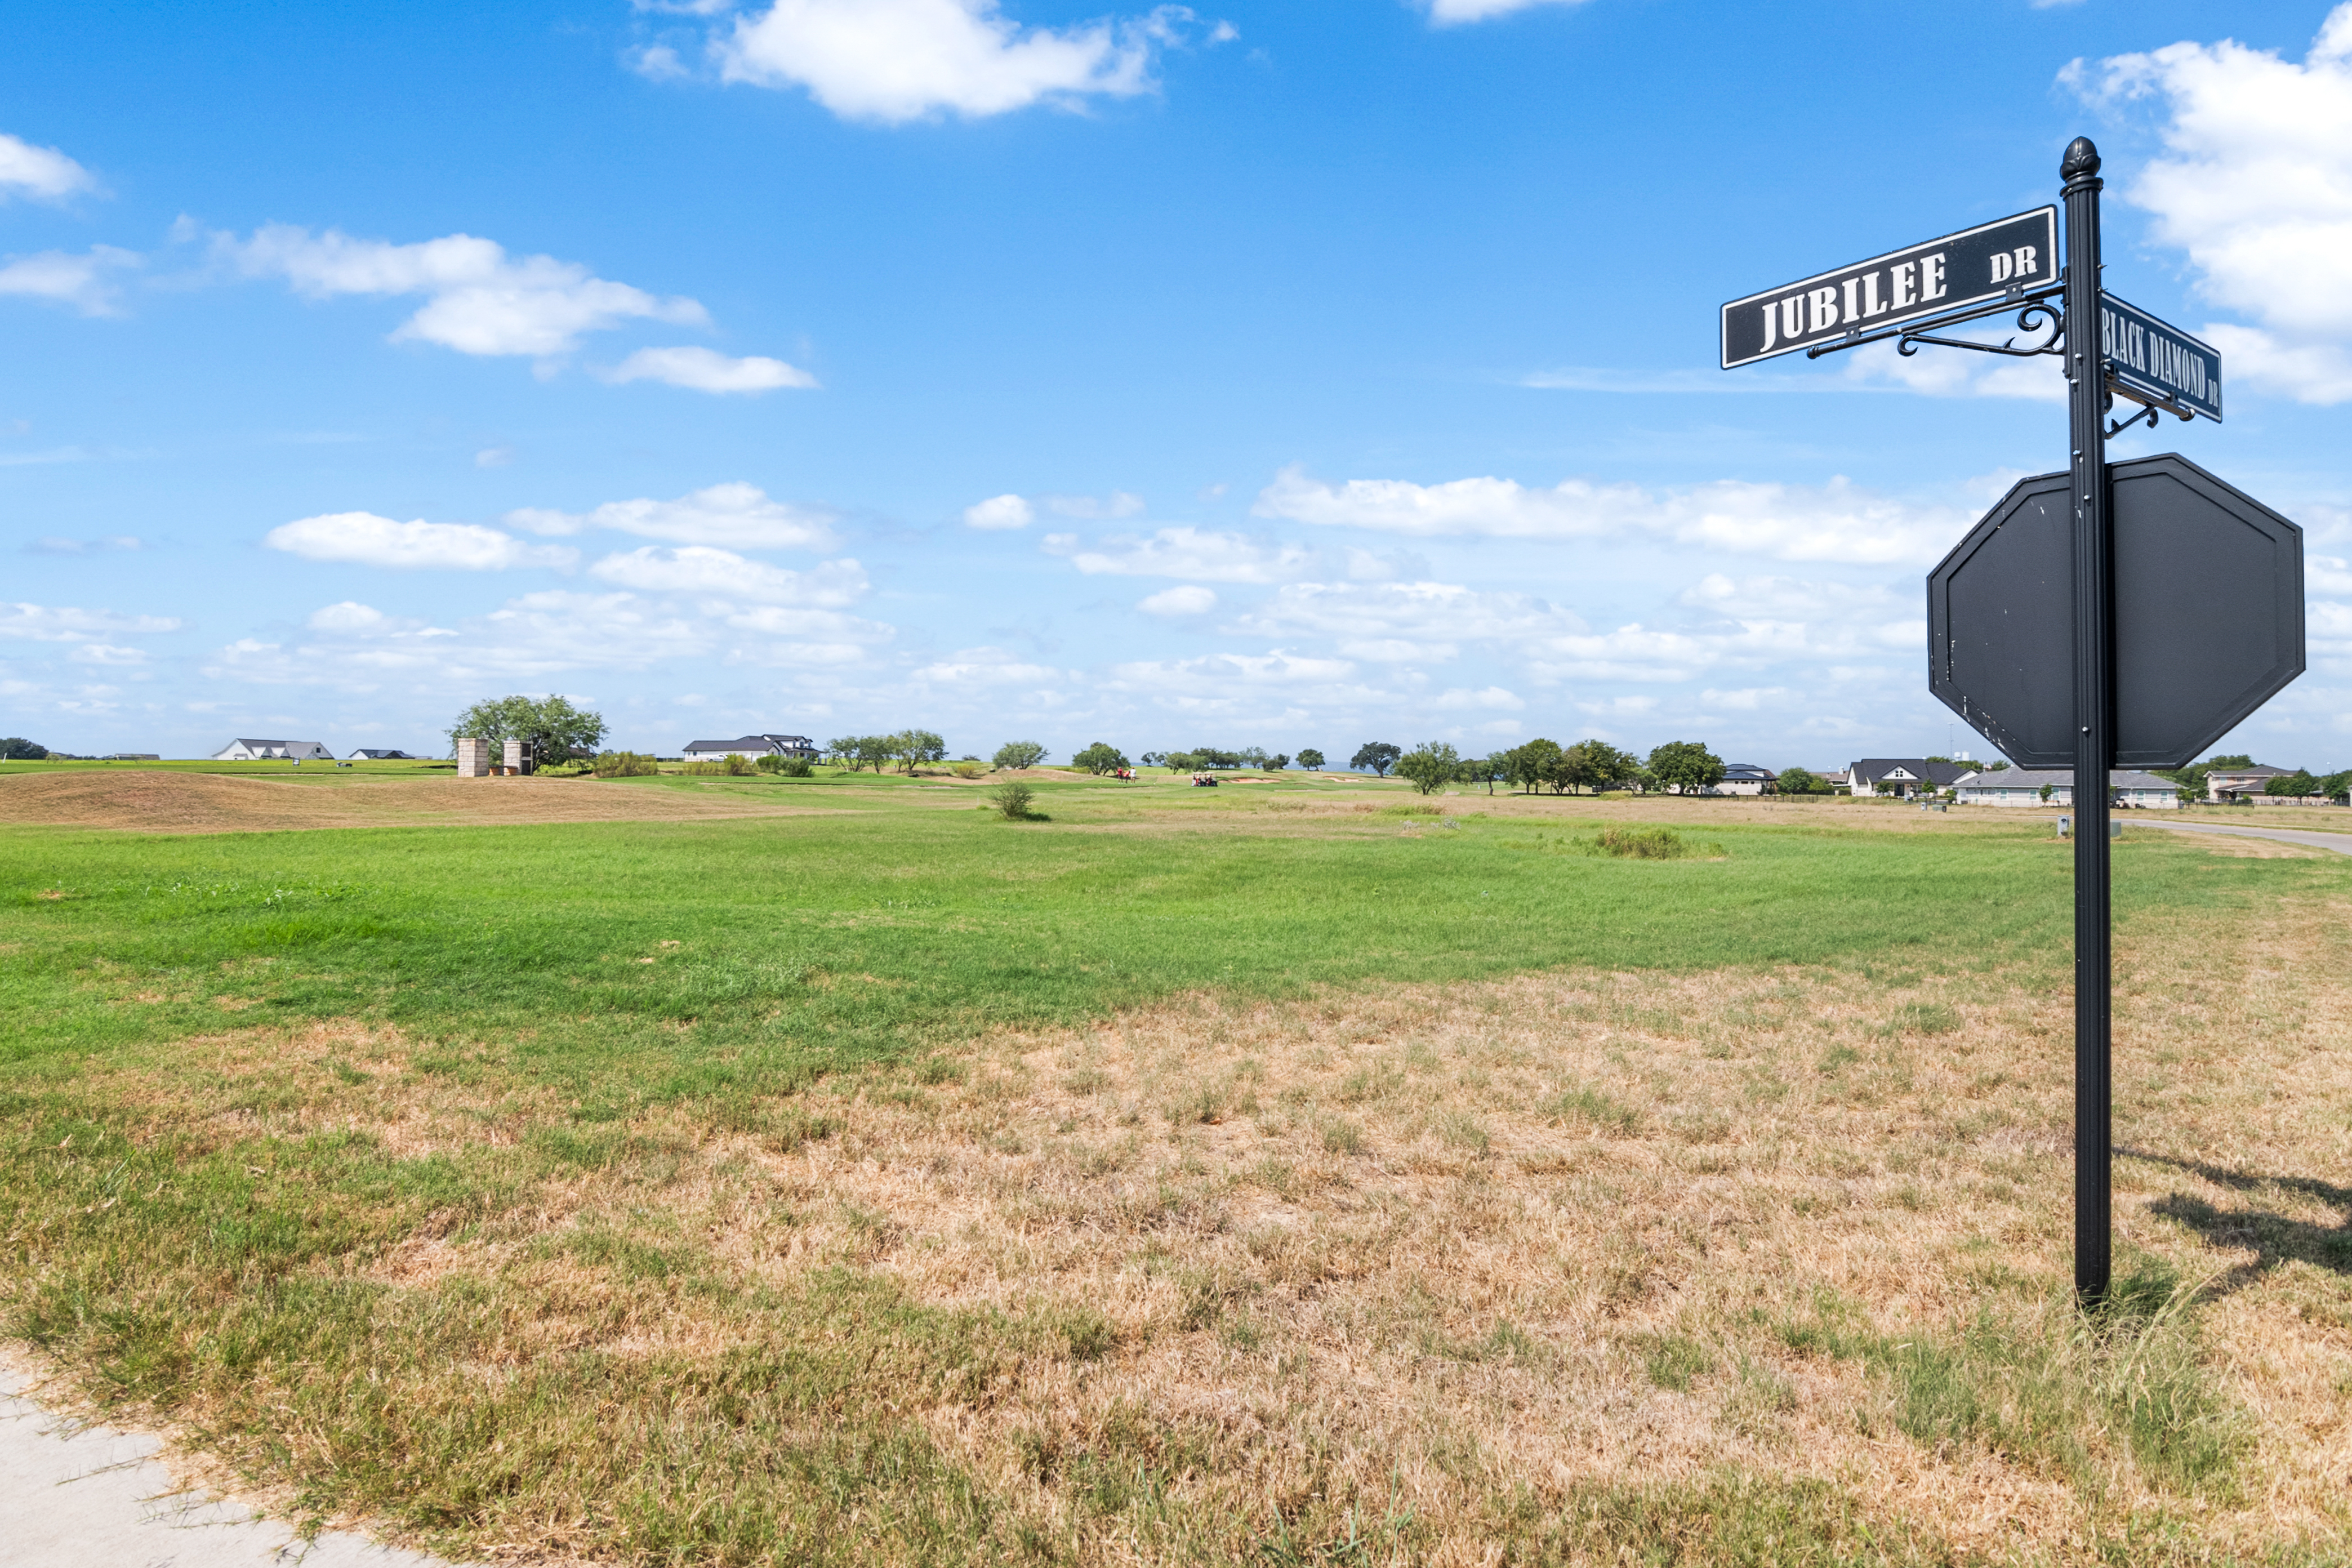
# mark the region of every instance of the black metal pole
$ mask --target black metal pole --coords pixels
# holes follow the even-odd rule
[[[2073,478],[2074,691],[2078,731],[2074,777],[2075,933],[2075,1034],[2074,1270],[2077,1299],[2087,1307],[2105,1300],[2111,1277],[2111,940],[2109,773],[2115,753],[2112,541],[2104,426],[2108,398],[2102,331],[2098,152],[2087,137],[2069,143],[2062,161],[2066,248],[2063,289]]]

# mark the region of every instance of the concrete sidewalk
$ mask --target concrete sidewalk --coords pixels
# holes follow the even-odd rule
[[[2130,829],[2151,827],[2170,831],[2209,833],[2225,836],[2264,838],[2323,848],[2352,856],[2352,834],[2277,828],[2261,828],[2211,824],[2145,820],[2136,814],[2125,818]]]
[[[439,1560],[376,1543],[355,1532],[324,1531],[306,1543],[284,1522],[258,1520],[240,1504],[174,1490],[170,1474],[154,1458],[161,1440],[95,1426],[72,1429],[24,1396],[29,1380],[0,1366],[0,1564],[7,1568],[257,1568],[300,1563],[307,1568],[449,1568]]]

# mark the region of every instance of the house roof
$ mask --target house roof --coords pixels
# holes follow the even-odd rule
[[[1758,764],[1747,763],[1730,763],[1726,766],[1724,775],[1726,779],[1757,780],[1770,781],[1777,778],[1777,773]]]
[[[2267,765],[2257,764],[2253,766],[2209,769],[2208,777],[2213,780],[2238,778],[2252,779],[2290,775],[2294,771]]]
[[[1921,758],[1865,758],[1852,763],[1851,772],[1854,781],[1874,785],[1899,770],[1910,780],[1940,785],[1950,784],[1960,777],[1975,771],[1971,765],[1930,762]]]
[[[1961,787],[1971,789],[2023,789],[2038,791],[2044,784],[2070,790],[2074,778],[2071,769],[2011,769],[1995,772],[1971,773],[1958,782]],[[2144,771],[2117,769],[2109,771],[2110,788],[2170,791],[2179,788],[2175,782]]]
[[[273,748],[282,748],[290,743],[287,741],[276,739],[263,739],[237,738],[229,742],[233,745],[241,745],[250,749]]]

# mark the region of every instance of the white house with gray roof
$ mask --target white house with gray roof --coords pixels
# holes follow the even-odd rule
[[[2063,806],[2072,805],[2073,771],[2011,768],[1972,773],[1954,783],[1958,804],[2013,807]],[[2180,805],[2176,783],[2158,775],[2136,770],[2111,770],[2109,777],[2113,802],[2121,806],[2142,809],[2178,809]]]
[[[221,751],[213,754],[212,760],[291,760],[295,761],[332,760],[332,754],[322,743],[308,741],[241,738],[233,740]]]
[[[763,733],[740,737],[732,740],[698,740],[684,747],[683,754],[687,761],[717,760],[731,754],[755,757],[769,755],[803,758],[814,761],[820,755],[819,747],[807,736]]]

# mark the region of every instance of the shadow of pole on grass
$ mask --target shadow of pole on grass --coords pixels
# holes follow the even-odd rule
[[[2341,1275],[2352,1275],[2352,1189],[2309,1177],[2271,1176],[2233,1171],[2201,1162],[2117,1145],[2116,1154],[2191,1173],[2229,1190],[2253,1194],[2271,1190],[2308,1195],[2344,1213],[2345,1220],[2333,1227],[2258,1210],[2224,1210],[2201,1198],[2174,1192],[2149,1206],[2151,1213],[2177,1221],[2216,1247],[2255,1249],[2256,1258],[2220,1275],[2207,1289],[2215,1297],[2245,1286],[2285,1261],[2303,1261]]]

